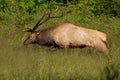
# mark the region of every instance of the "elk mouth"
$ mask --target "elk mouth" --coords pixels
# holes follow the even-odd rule
[[[36,43],[37,42],[32,42],[29,40],[25,40],[23,43],[23,45],[27,46],[27,45]]]
[[[22,43],[26,46],[31,43],[30,42],[29,40],[28,40],[26,40]]]
[[[26,46],[29,44],[25,42],[22,44]]]

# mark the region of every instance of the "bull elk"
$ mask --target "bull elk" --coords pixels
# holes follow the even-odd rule
[[[79,27],[70,23],[65,23],[57,25],[53,27],[51,27],[41,31],[36,31],[36,30],[38,27],[39,26],[47,21],[51,18],[58,18],[63,16],[63,14],[59,16],[51,16],[51,12],[49,13],[44,13],[43,15],[34,27],[33,29],[29,29],[25,31],[27,32],[31,32],[30,36],[24,41],[24,45],[33,44],[45,45],[54,46],[54,47],[57,46],[62,48],[66,50],[70,47],[91,47],[96,49],[101,52],[106,54],[108,53],[108,49],[106,45],[106,34],[102,32],[96,30],[84,28],[83,27]],[[45,18],[47,15],[47,18],[43,20],[44,16]],[[69,13],[68,11],[67,13]]]

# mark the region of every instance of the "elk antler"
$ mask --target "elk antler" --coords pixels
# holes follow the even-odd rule
[[[24,31],[26,32],[31,32],[35,31],[38,27],[40,23],[43,19],[45,16],[46,14],[45,11],[43,15],[33,28],[34,29],[28,28],[26,28],[28,29]]]
[[[58,7],[56,7],[56,9],[48,13],[44,12],[44,14],[43,15],[33,28],[33,29],[28,28],[26,31],[27,32],[34,32],[38,27],[39,26],[46,22],[51,18],[58,18],[62,17],[67,14],[72,12],[73,11],[69,11],[65,13],[58,16],[51,16],[51,13],[53,13],[57,11],[58,9]],[[47,15],[47,18],[44,20],[43,20],[46,15]]]

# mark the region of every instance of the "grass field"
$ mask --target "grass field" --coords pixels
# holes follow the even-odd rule
[[[95,17],[91,15],[85,15],[80,13],[74,12],[71,14],[69,14],[62,18],[58,19],[53,19],[49,21],[45,24],[40,27],[41,30],[45,28],[47,28],[60,23],[68,22],[72,23],[76,25],[85,27],[98,30],[106,33],[108,37],[109,51],[109,56],[105,56],[104,54],[98,52],[94,49],[88,47],[83,49],[75,48],[73,48],[69,49],[69,54],[65,54],[64,50],[62,49],[57,49],[57,51],[52,52],[48,51],[49,47],[34,45],[25,46],[24,47],[23,42],[29,34],[22,31],[23,30],[27,27],[33,27],[37,21],[37,18],[36,20],[32,20],[31,23],[27,24],[24,26],[21,25],[18,27],[13,24],[10,24],[6,25],[0,24],[0,80],[120,80],[120,19],[118,18],[101,16],[97,17]],[[34,17],[39,18],[39,15],[34,15]]]

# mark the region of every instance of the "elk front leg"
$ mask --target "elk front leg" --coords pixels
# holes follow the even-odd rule
[[[49,48],[49,51],[55,51],[56,49],[56,47],[52,46]]]
[[[49,49],[49,51],[55,51],[58,46],[57,44],[53,43],[53,44]]]

